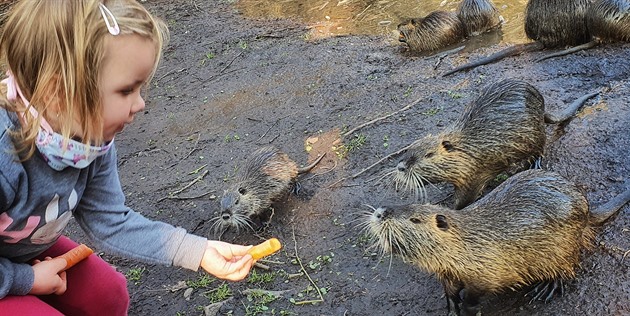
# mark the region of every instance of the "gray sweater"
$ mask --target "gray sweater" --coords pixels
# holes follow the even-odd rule
[[[197,271],[207,244],[207,239],[187,233],[184,229],[160,222],[150,220],[126,206],[117,171],[116,147],[112,146],[108,153],[98,158],[85,169],[77,169],[70,167],[57,171],[49,167],[38,152],[24,162],[19,161],[11,136],[8,132],[19,124],[16,114],[0,108],[0,299],[8,295],[25,295],[31,290],[34,280],[33,268],[27,263],[55,243],[73,214],[79,224],[96,247],[109,253],[149,263],[178,266]]]

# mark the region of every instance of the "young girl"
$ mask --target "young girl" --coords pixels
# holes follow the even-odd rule
[[[149,220],[126,206],[117,171],[114,136],[145,107],[141,92],[155,72],[168,33],[164,23],[156,19],[134,0],[25,0],[16,4],[4,24],[0,45],[0,62],[7,76],[0,89],[0,315],[126,315],[129,302],[125,278],[97,256],[93,255],[64,272],[65,260],[52,258],[72,248],[76,243],[61,235],[72,214],[96,247],[110,253],[152,263],[176,266],[196,270],[200,267],[219,278],[234,280],[243,279],[252,267],[253,259],[247,252],[251,247],[207,240],[165,223]]]

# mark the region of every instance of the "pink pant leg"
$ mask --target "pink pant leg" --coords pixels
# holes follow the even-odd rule
[[[40,299],[68,316],[79,315],[110,315],[114,316],[127,315],[130,300],[127,288],[126,278],[98,256],[93,254],[66,271],[67,279],[67,291],[62,295],[53,295],[39,296]],[[54,257],[64,253],[78,245],[79,244],[62,235],[59,240],[49,249],[40,255],[41,260],[47,256]]]
[[[0,299],[0,315],[9,315],[32,316],[63,316],[63,314],[37,297],[32,295],[18,296],[12,296],[11,295]]]

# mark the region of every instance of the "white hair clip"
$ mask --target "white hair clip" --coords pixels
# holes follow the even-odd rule
[[[118,24],[114,16],[111,12],[103,3],[99,3],[99,8],[100,10],[107,27],[110,34],[114,35],[114,36],[119,34],[120,33],[120,29]],[[110,18],[112,23],[110,25]]]

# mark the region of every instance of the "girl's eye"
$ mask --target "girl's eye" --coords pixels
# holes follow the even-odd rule
[[[124,89],[126,90],[122,90],[121,93],[124,95],[129,95],[133,93],[134,89]]]

